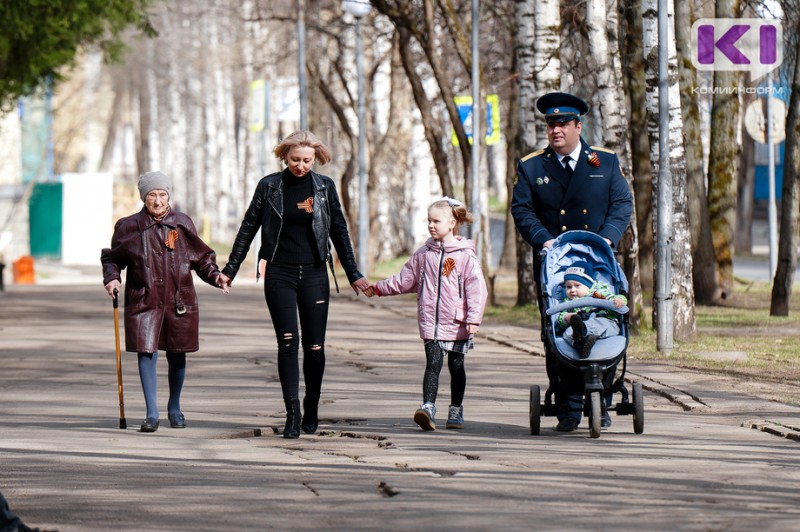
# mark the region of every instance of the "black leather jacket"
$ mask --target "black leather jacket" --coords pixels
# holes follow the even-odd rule
[[[233,279],[238,271],[258,230],[261,229],[261,246],[258,257],[270,262],[273,258],[279,242],[283,220],[283,189],[282,172],[277,172],[260,179],[235,239],[228,261],[222,273]],[[312,226],[319,252],[319,256],[327,259],[333,268],[329,239],[332,241],[350,284],[363,277],[357,267],[345,219],[333,179],[313,172],[310,173],[314,189],[313,216]]]

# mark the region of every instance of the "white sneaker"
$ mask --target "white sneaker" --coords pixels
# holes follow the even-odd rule
[[[436,427],[435,420],[436,406],[432,403],[425,403],[414,413],[414,420],[424,431],[433,431]]]

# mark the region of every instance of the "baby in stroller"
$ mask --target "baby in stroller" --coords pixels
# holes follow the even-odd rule
[[[531,434],[539,434],[539,416],[558,416],[558,431],[569,432],[578,428],[583,412],[589,417],[591,437],[599,437],[600,429],[611,425],[610,410],[622,415],[634,414],[634,432],[643,430],[640,384],[634,388],[634,406],[629,401],[624,382],[628,336],[627,280],[610,247],[602,237],[587,231],[569,231],[560,235],[540,256],[542,263],[540,278],[543,337],[549,383],[543,404],[539,403],[540,393],[538,385],[531,386]],[[622,401],[612,408],[613,393],[622,393]]]
[[[557,319],[557,325],[563,332],[563,339],[576,350],[581,359],[587,358],[597,340],[613,336],[619,335],[620,329],[616,312],[592,306],[586,306],[569,311],[565,310],[559,313]],[[593,298],[607,300],[613,303],[615,310],[627,304],[627,298],[623,295],[614,293],[607,283],[596,281],[593,276],[593,269],[586,261],[577,261],[564,271],[564,289],[566,296],[564,302],[590,296]]]

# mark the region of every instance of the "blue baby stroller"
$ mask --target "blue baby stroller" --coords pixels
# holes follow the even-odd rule
[[[610,247],[602,237],[587,231],[569,231],[560,235],[549,249],[542,250],[540,257],[542,263],[540,285],[543,312],[542,321],[542,336],[546,349],[550,351],[556,372],[570,372],[583,377],[583,413],[588,418],[591,438],[599,438],[601,431],[601,418],[603,413],[613,411],[618,415],[632,415],[635,434],[641,434],[644,428],[643,393],[641,383],[632,383],[632,402],[624,382],[627,361],[626,352],[628,341],[628,307],[616,309],[611,301],[590,296],[565,302],[564,271],[578,261],[589,263],[594,270],[597,281],[606,282],[616,294],[628,295],[627,280]],[[611,310],[619,316],[620,335],[598,339],[587,357],[582,359],[576,350],[562,338],[557,326],[557,317],[560,312],[588,306]],[[539,435],[541,416],[556,416],[556,410],[553,397],[559,384],[551,379],[542,405],[539,385],[530,387],[530,434]],[[621,401],[612,407],[611,399],[614,393],[621,393]],[[622,367],[620,375],[615,378],[620,362]]]

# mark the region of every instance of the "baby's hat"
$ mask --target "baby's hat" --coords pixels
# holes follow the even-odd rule
[[[580,282],[590,288],[594,285],[593,273],[594,273],[590,265],[584,261],[577,261],[565,270],[564,277],[565,282],[569,280]]]

